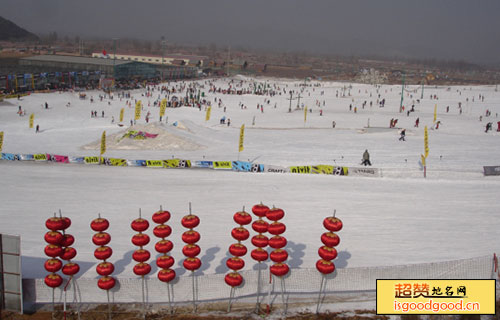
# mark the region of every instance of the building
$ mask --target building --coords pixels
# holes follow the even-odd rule
[[[171,80],[198,77],[198,71],[196,67],[165,65],[160,65],[135,61],[107,59],[62,55],[39,55],[19,59],[18,66],[14,66],[5,73],[0,74],[0,91],[11,92],[38,90],[50,88],[87,87],[95,87],[101,82],[125,85],[132,82],[141,82],[145,80]]]
[[[188,55],[172,54],[168,54],[163,56],[153,55],[139,55],[116,53],[117,54],[110,53],[105,56],[103,53],[97,53],[95,52],[91,54],[93,58],[109,59],[113,60],[116,56],[116,61],[134,61],[147,63],[154,64],[162,64],[169,65],[186,65],[202,67],[204,62],[208,57],[204,56]]]

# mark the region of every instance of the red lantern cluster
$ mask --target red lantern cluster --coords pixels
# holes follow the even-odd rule
[[[182,251],[186,258],[183,263],[184,268],[193,272],[201,267],[201,260],[197,256],[201,251],[200,247],[196,244],[200,239],[201,237],[199,233],[193,229],[199,225],[200,221],[199,217],[190,213],[190,214],[183,217],[181,221],[182,226],[188,229],[190,229],[182,234],[182,240],[187,244],[183,247]]]
[[[45,234],[44,238],[47,244],[44,250],[45,253],[49,258],[44,264],[45,269],[51,273],[45,277],[45,284],[50,287],[53,288],[59,287],[63,281],[62,277],[57,273],[63,266],[62,261],[58,259],[63,253],[63,248],[62,244],[64,236],[59,230],[64,230],[69,224],[66,227],[66,222],[62,218],[54,216],[46,220],[45,226],[50,230]]]
[[[150,254],[148,250],[142,248],[150,242],[150,237],[146,234],[142,232],[146,231],[149,227],[149,222],[145,219],[139,216],[139,217],[131,222],[131,228],[138,233],[133,236],[131,240],[134,245],[139,247],[139,249],[135,250],[132,257],[138,263],[134,266],[133,271],[137,275],[143,277],[151,272],[151,267],[146,261],[150,259]]]
[[[77,251],[71,246],[75,241],[74,237],[70,234],[66,234],[65,231],[71,224],[71,220],[67,217],[60,217],[64,224],[64,228],[62,230],[62,234],[63,236],[61,242],[62,249],[62,253],[60,257],[68,262],[62,267],[62,273],[68,276],[72,277],[79,272],[80,268],[78,264],[71,262],[72,259],[77,255]]]
[[[233,256],[226,261],[227,267],[233,271],[229,273],[225,276],[225,281],[229,286],[234,287],[240,286],[243,281],[243,277],[237,272],[244,267],[245,263],[241,257],[247,253],[247,248],[240,242],[248,239],[250,235],[248,230],[242,226],[252,223],[252,218],[250,214],[246,212],[243,207],[243,210],[235,213],[233,216],[233,220],[241,226],[232,229],[231,236],[239,242],[233,244],[229,247],[229,251]]]
[[[338,245],[340,241],[340,239],[337,234],[333,233],[341,230],[343,226],[342,221],[336,217],[332,216],[324,219],[323,226],[329,231],[322,234],[321,241],[325,245],[319,248],[318,253],[321,259],[317,260],[316,266],[317,270],[324,275],[332,273],[335,269],[335,265],[332,261],[337,257],[337,252],[334,247]]]
[[[259,234],[254,236],[253,236],[251,240],[252,244],[257,248],[251,251],[251,256],[255,261],[262,262],[268,260],[268,254],[265,249],[267,246],[269,241],[268,237],[264,235],[268,230],[269,224],[261,218],[266,217],[266,213],[269,211],[269,207],[266,206],[261,203],[253,206],[251,211],[259,218],[252,223],[252,229]]]
[[[98,246],[94,252],[94,256],[99,260],[104,260],[96,266],[96,272],[102,277],[99,279],[97,284],[100,289],[105,290],[110,290],[115,286],[116,282],[114,278],[110,276],[114,271],[114,265],[106,260],[110,258],[112,254],[112,249],[107,245],[111,242],[111,237],[106,231],[109,227],[109,223],[107,219],[101,218],[100,216],[92,221],[91,221],[90,225],[91,229],[97,233],[93,235],[92,240],[93,243]]]
[[[159,280],[163,282],[169,282],[175,279],[176,275],[175,271],[171,267],[175,261],[173,257],[166,254],[171,251],[173,247],[173,245],[171,241],[164,239],[171,234],[172,230],[171,227],[165,224],[171,218],[170,212],[162,210],[160,205],[160,210],[154,213],[152,217],[153,222],[159,225],[153,229],[154,236],[162,239],[155,244],[155,250],[163,255],[157,258],[156,263],[160,270],[157,275]]]
[[[285,214],[282,209],[273,207],[266,212],[266,218],[274,222],[269,224],[268,228],[268,232],[274,236],[269,239],[269,246],[275,249],[270,253],[270,258],[275,264],[270,267],[270,272],[274,275],[280,277],[285,276],[289,271],[289,266],[285,263],[283,263],[287,260],[288,256],[287,250],[283,249],[286,245],[287,241],[285,237],[281,236],[285,231],[287,227],[282,223],[278,221],[283,218]]]

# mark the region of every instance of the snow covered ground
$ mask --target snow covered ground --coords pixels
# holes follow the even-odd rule
[[[304,124],[304,110],[295,110],[296,100],[291,101],[293,112],[289,113],[289,93],[273,96],[209,94],[208,81],[200,80],[207,98],[213,103],[211,119],[206,123],[204,109],[186,107],[167,109],[168,123],[156,124],[155,129],[179,143],[150,147],[108,149],[105,156],[130,159],[237,160],[240,124],[246,125],[244,150],[239,156],[240,160],[253,160],[257,163],[282,166],[323,164],[359,167],[364,150],[369,149],[373,167],[382,169],[382,178],[297,174],[247,173],[213,170],[140,168],[0,160],[0,233],[22,235],[23,278],[43,278],[45,220],[59,209],[74,222],[68,231],[76,237],[77,261],[82,267],[79,277],[96,277],[90,221],[99,213],[110,221],[111,246],[115,252],[110,260],[117,265],[116,276],[126,278],[134,277],[130,222],[137,217],[139,208],[148,219],[161,205],[172,213],[171,226],[176,271],[182,275],[181,233],[185,231],[179,220],[188,213],[188,203],[192,202],[193,210],[200,218],[202,273],[226,273],[227,247],[234,242],[229,233],[235,225],[231,216],[245,206],[247,211],[258,202],[284,209],[290,267],[295,268],[313,268],[318,258],[317,249],[321,246],[322,220],[335,210],[344,223],[344,229],[338,233],[341,239],[337,267],[385,266],[451,260],[493,254],[499,247],[497,241],[500,234],[500,177],[484,177],[482,165],[500,165],[500,133],[496,131],[500,102],[500,93],[492,86],[464,87],[426,87],[421,103],[419,86],[407,87],[404,96],[405,113],[399,113],[401,86],[382,85],[378,90],[381,99],[387,99],[384,109],[377,105],[377,88],[371,85],[353,84],[349,96],[341,97],[346,83],[314,82],[303,91],[301,101],[311,110]],[[5,131],[3,152],[27,154],[46,153],[73,156],[96,156],[102,131],[122,135],[134,113],[134,108],[125,106],[126,99],[98,100],[99,91],[86,93],[96,101],[79,100],[77,93],[32,94],[19,100],[12,99],[0,104],[0,131]],[[300,90],[300,81],[237,77],[233,85],[267,82],[281,91]],[[428,177],[424,180],[419,161],[424,149],[424,125],[432,126],[434,107],[437,103],[439,130],[429,129]],[[160,92],[155,91],[152,99],[141,96],[146,90],[138,90],[131,93],[145,105],[139,125],[145,125],[144,116],[149,109],[153,123],[158,121],[159,108],[152,105]],[[399,129],[388,129],[390,118],[398,118],[397,127],[407,129],[406,142],[398,141]],[[40,125],[40,134],[27,127],[30,113],[35,113],[35,123]],[[125,107],[124,128],[116,125],[121,107]],[[227,78],[214,81],[217,87],[228,88]],[[218,124],[222,115],[231,119],[231,126]],[[152,240],[147,249],[154,253],[155,238],[149,229]],[[493,131],[484,133],[486,122],[493,122]],[[20,117],[16,113],[20,104],[27,116]],[[226,112],[214,102],[214,98],[221,99]],[[246,256],[246,269],[251,269],[254,263]],[[406,111],[413,103],[416,111],[407,116]],[[90,110],[97,110],[99,117],[91,119]],[[413,126],[418,116],[421,123],[417,129]],[[349,104],[357,108],[357,113],[349,110]],[[257,104],[263,104],[263,112],[257,109]],[[458,109],[458,102],[462,103],[462,115]],[[46,101],[50,109],[42,108]],[[175,120],[180,126],[171,126]]]

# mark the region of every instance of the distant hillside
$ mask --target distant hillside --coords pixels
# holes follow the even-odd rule
[[[4,40],[17,41],[38,40],[37,36],[16,25],[16,24],[0,16],[0,41]]]

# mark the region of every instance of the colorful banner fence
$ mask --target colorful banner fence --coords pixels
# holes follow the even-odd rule
[[[346,176],[381,177],[380,169],[374,168],[361,168],[326,165],[314,165],[292,166],[286,167],[280,166],[259,164],[246,161],[194,161],[183,159],[170,159],[166,160],[160,159],[155,160],[151,159],[137,160],[133,160],[117,158],[93,156],[70,156],[50,154],[23,154],[1,153],[0,159],[11,161],[39,161],[80,164],[95,165],[141,167],[178,169],[191,168],[226,170],[241,172],[266,173],[284,173],[307,174],[317,174]]]

